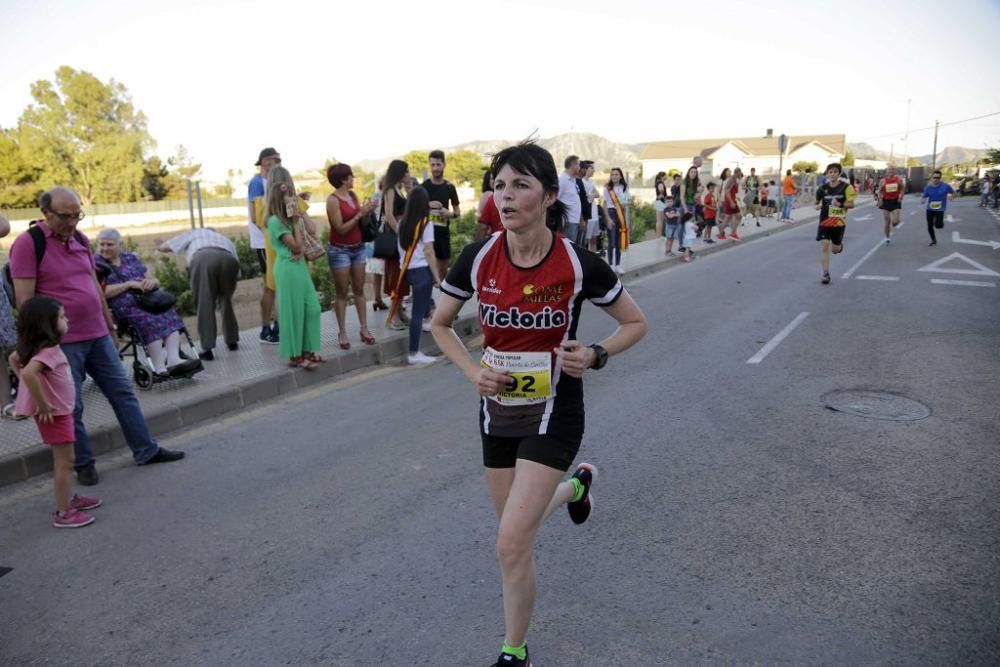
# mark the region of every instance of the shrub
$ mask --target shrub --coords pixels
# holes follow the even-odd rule
[[[458,218],[451,221],[451,244],[452,258],[456,259],[463,249],[467,245],[474,240],[476,231],[478,227],[478,220],[477,211],[474,209],[464,213]]]
[[[160,282],[160,287],[174,294],[177,298],[176,309],[181,316],[188,316],[196,314],[196,310],[188,279],[186,272],[181,270],[172,256],[160,256],[159,263],[154,272],[156,279]]]
[[[251,279],[260,276],[260,268],[256,250],[250,247],[249,237],[231,237],[230,239],[233,243],[236,249],[240,267],[240,274],[242,279]]]
[[[630,219],[631,226],[629,237],[630,242],[639,242],[645,240],[645,236],[648,231],[655,229],[656,214],[655,208],[650,204],[634,202],[631,208]]]

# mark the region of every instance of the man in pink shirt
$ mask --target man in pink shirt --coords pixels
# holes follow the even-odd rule
[[[99,482],[89,438],[83,423],[83,404],[81,386],[86,375],[90,375],[113,408],[134,459],[138,465],[175,461],[184,457],[184,453],[161,448],[150,434],[130,380],[121,363],[113,337],[114,324],[96,276],[94,262],[88,239],[76,228],[83,216],[79,199],[73,191],[59,187],[44,193],[39,200],[44,220],[36,223],[44,241],[44,253],[39,261],[36,254],[35,232],[21,233],[10,249],[10,267],[18,306],[36,294],[53,297],[62,303],[70,323],[61,345],[70,365],[76,389],[74,417],[75,435],[75,467],[80,485],[93,485]]]

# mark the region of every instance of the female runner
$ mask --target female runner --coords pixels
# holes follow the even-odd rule
[[[545,519],[565,504],[574,523],[584,523],[591,511],[590,485],[597,470],[586,462],[579,465],[568,481],[561,481],[578,453],[584,430],[583,376],[588,369],[601,369],[611,357],[633,346],[646,333],[646,318],[612,271],[598,256],[569,242],[563,235],[550,230],[546,221],[561,220],[558,173],[551,154],[531,142],[506,148],[495,156],[490,169],[494,179],[494,196],[505,231],[466,247],[441,286],[442,296],[431,328],[439,348],[461,369],[481,398],[479,413],[486,480],[498,518],[497,555],[502,575],[505,637],[496,666],[530,667],[526,639],[535,601],[536,577],[533,550],[538,530]],[[602,308],[619,323],[617,330],[599,343],[587,346],[575,339],[583,298]],[[484,336],[482,361],[473,360],[451,326],[464,302],[478,296],[478,312]]]

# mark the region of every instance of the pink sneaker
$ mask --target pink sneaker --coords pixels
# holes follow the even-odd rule
[[[70,507],[64,514],[57,511],[53,513],[53,526],[57,528],[77,528],[89,525],[95,521],[94,517]]]
[[[101,499],[94,497],[88,497],[75,494],[72,499],[70,504],[71,508],[78,511],[91,510],[101,506],[103,504]]]

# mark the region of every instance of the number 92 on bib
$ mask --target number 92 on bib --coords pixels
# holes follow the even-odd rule
[[[547,401],[552,395],[551,352],[503,352],[487,347],[483,353],[481,366],[509,375],[513,379],[507,386],[491,399],[502,405],[524,405]]]

